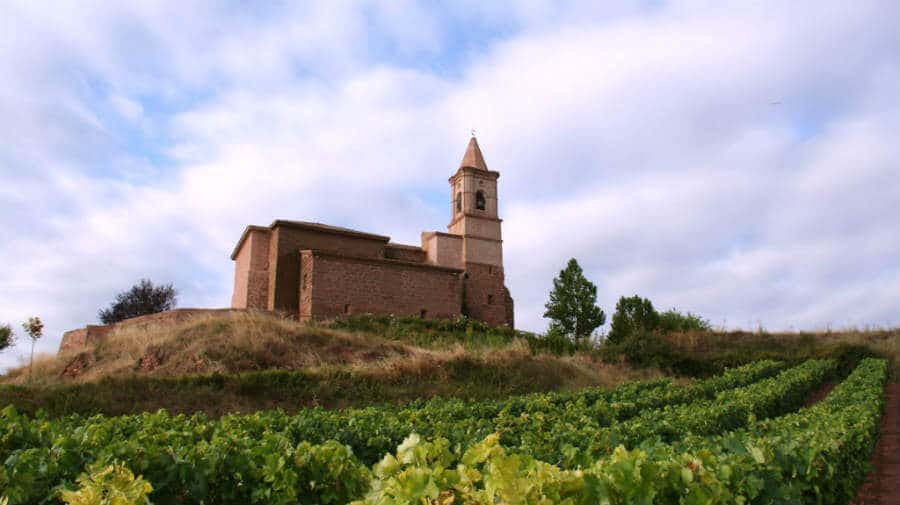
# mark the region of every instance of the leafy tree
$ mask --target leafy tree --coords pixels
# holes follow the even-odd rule
[[[177,302],[177,292],[171,283],[163,285],[154,285],[149,279],[142,279],[129,290],[118,294],[115,301],[107,309],[103,309],[98,312],[99,319],[105,324],[110,324],[134,317],[151,314],[173,309]]]
[[[624,342],[634,334],[643,334],[653,331],[659,326],[660,318],[649,299],[635,295],[629,298],[621,297],[616,306],[616,311],[612,319],[611,328],[607,341],[615,344]]]
[[[10,325],[8,324],[2,324],[0,327],[0,352],[10,347],[14,344],[15,340],[15,336]]]
[[[583,276],[583,271],[576,260],[572,257],[567,265],[553,281],[554,287],[550,294],[550,298],[545,306],[546,310],[543,317],[551,319],[550,328],[550,333],[560,334],[576,340],[584,339],[590,336],[594,330],[605,323],[606,315],[596,304],[596,286]]]
[[[665,333],[677,331],[683,332],[692,331],[711,331],[712,328],[709,320],[705,319],[700,316],[691,313],[683,314],[673,308],[660,314],[659,319],[659,329]]]
[[[31,340],[31,349],[29,369],[29,384],[32,379],[32,377],[34,346],[37,340],[39,340],[43,335],[43,331],[44,325],[40,318],[36,316],[32,316],[27,321],[23,323],[24,330]]]

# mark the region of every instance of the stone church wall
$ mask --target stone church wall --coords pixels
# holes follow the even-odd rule
[[[300,250],[320,250],[344,255],[374,258],[382,258],[389,238],[365,234],[333,233],[287,225],[278,225],[272,232],[272,241],[273,247],[269,247],[269,265],[274,266],[269,273],[268,301],[267,308],[273,310],[297,315],[299,303],[298,295]]]
[[[418,263],[426,263],[426,252],[420,247],[397,244],[388,244],[384,251],[385,258]]]
[[[301,251],[300,320],[331,318],[352,313],[376,313],[433,318],[452,318],[460,315],[462,299],[461,270],[418,263],[393,260],[345,256],[319,251]]]
[[[262,310],[267,309],[268,297],[269,269],[269,253],[270,231],[266,229],[260,229],[248,228],[247,235],[240,248],[235,255],[235,271],[234,288],[231,307],[244,309],[248,308]]]
[[[86,327],[74,330],[66,331],[63,335],[59,350],[60,353],[69,350],[82,348],[90,345],[94,345],[99,342],[105,339],[113,326],[105,325],[87,325]]]
[[[466,263],[465,294],[465,306],[469,317],[483,321],[495,326],[506,325],[514,328],[512,299],[504,285],[504,276],[502,267],[492,265],[476,263]]]
[[[225,314],[233,312],[241,312],[241,309],[212,309],[190,308],[180,308],[131,318],[119,322],[107,325],[88,325],[83,328],[67,331],[63,335],[59,351],[62,352],[94,345],[107,339],[115,331],[125,329],[134,329],[170,327],[189,320],[204,316]]]
[[[433,264],[456,268],[463,268],[462,252],[463,240],[461,236],[438,232],[425,232],[421,234],[423,246],[427,255],[427,261]]]

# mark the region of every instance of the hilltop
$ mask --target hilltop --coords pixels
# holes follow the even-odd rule
[[[625,365],[604,363],[593,354],[527,333],[466,320],[443,321],[363,315],[319,324],[302,323],[258,312],[230,312],[200,316],[174,325],[118,329],[97,345],[38,357],[29,387],[27,366],[12,370],[0,379],[0,404],[11,404],[26,412],[42,408],[52,413],[96,413],[117,414],[166,409],[177,413],[201,411],[214,415],[235,411],[248,412],[268,408],[297,409],[310,406],[338,407],[400,402],[435,396],[490,398],[530,392],[572,390],[590,386],[610,386],[631,380],[662,376],[655,369],[633,370]]]
[[[669,375],[703,376],[758,359],[778,359],[796,363],[811,357],[836,357],[847,370],[863,357],[874,355],[890,359],[894,381],[899,377],[900,330],[878,330],[804,333],[726,332],[673,333],[620,346],[578,347],[567,341],[499,327],[461,318],[441,321],[409,317],[358,315],[316,324],[302,323],[258,311],[207,313],[176,324],[117,328],[98,344],[37,357],[30,386],[26,367],[15,368],[0,378],[0,405],[11,404],[23,412],[126,414],[164,409],[179,413],[203,412],[212,415],[277,408],[292,411],[311,406],[334,408],[406,402],[435,396],[483,399],[535,392],[569,391],[591,386],[612,386],[628,381]]]

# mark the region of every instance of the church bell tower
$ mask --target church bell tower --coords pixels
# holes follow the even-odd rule
[[[502,255],[501,220],[498,215],[497,181],[500,176],[499,172],[489,170],[477,141],[474,135],[470,140],[459,169],[449,180],[451,188],[451,221],[448,227],[448,233],[462,236],[464,241],[462,254],[464,263],[470,262],[503,267]]]
[[[475,136],[470,140],[458,170],[449,180],[451,191],[451,219],[448,229],[449,234],[461,237],[461,262],[465,271],[464,307],[469,316],[492,324],[513,326],[513,301],[504,283],[501,223],[498,213],[498,201],[497,182],[500,176],[499,172],[489,170]]]

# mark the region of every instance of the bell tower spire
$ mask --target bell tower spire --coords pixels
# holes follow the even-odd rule
[[[500,218],[498,214],[497,183],[499,172],[489,170],[476,137],[471,136],[457,172],[450,178],[452,207],[451,214],[451,221],[447,228],[449,233],[479,240],[493,242],[493,245],[481,244],[477,249],[485,254],[470,255],[466,253],[475,251],[464,251],[464,261],[471,260],[489,264],[502,265]]]
[[[468,167],[485,171],[489,170],[488,169],[476,138],[473,132],[459,168]]]

